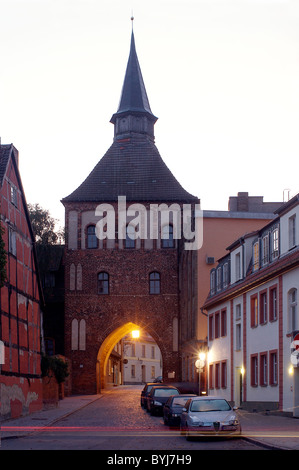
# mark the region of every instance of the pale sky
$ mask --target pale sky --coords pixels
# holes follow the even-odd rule
[[[163,159],[184,188],[201,199],[201,208],[205,210],[227,210],[228,198],[246,190],[252,196],[264,196],[264,201],[282,201],[284,189],[289,189],[291,196],[298,193],[299,117],[299,0],[0,0],[0,136],[3,144],[13,143],[20,153],[20,170],[27,202],[39,204],[64,223],[64,209],[60,200],[77,188],[107,151],[113,140],[113,125],[108,121],[117,110],[129,52],[131,31],[131,15],[133,10],[136,48],[152,111],[159,118],[155,126],[156,144]]]

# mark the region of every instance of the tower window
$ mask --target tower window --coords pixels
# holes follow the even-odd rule
[[[129,224],[126,228],[126,234],[125,247],[128,248],[135,248],[135,239],[136,233],[135,235],[135,230],[134,226]]]
[[[162,248],[174,248],[174,244],[173,227],[172,225],[167,225],[163,227],[162,232]]]
[[[149,277],[150,287],[150,294],[160,294],[160,274],[157,272],[152,272]]]
[[[97,248],[98,244],[97,243],[97,239],[94,225],[90,225],[87,229],[87,248],[90,249]]]
[[[106,272],[100,272],[98,275],[98,294],[109,294],[109,274]]]

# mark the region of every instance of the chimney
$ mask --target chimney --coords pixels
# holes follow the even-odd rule
[[[238,192],[237,203],[237,211],[242,212],[248,212],[249,208],[249,197],[248,192]]]

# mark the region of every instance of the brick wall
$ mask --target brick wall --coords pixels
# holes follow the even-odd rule
[[[114,249],[105,248],[101,249],[78,249],[66,250],[65,274],[65,286],[66,290],[65,305],[65,355],[72,361],[72,393],[96,393],[97,389],[96,376],[96,369],[97,359],[103,362],[104,358],[98,358],[99,349],[107,337],[115,330],[123,325],[132,322],[149,333],[154,339],[160,348],[163,360],[163,373],[169,382],[169,374],[175,373],[172,380],[180,380],[180,374],[179,353],[174,348],[173,328],[174,322],[179,316],[178,261],[178,253],[177,248],[169,249],[160,249],[155,241],[151,249],[146,249],[143,241],[139,249],[120,249],[117,243]],[[88,204],[67,204],[66,218],[68,222],[68,213],[72,210],[72,220],[77,222],[77,248],[81,247],[82,243],[81,236],[84,231],[81,226],[82,212],[90,211],[94,213],[95,207]],[[72,350],[71,344],[72,328],[73,319],[79,320],[85,319],[86,331],[86,350]],[[109,295],[99,295],[97,291],[97,274],[102,271],[109,273]],[[153,270],[161,274],[161,293],[157,295],[149,294],[149,275]],[[77,271],[74,267],[80,266],[80,279],[79,288],[74,276]],[[76,210],[78,217],[73,217]]]
[[[4,345],[4,363],[0,365],[1,409],[0,417],[16,417],[20,415],[29,413],[42,407],[42,388],[40,360],[41,356],[41,338],[42,334],[41,325],[40,297],[32,237],[26,211],[25,200],[16,164],[12,155],[8,161],[0,192],[1,224],[4,229],[3,237],[7,254],[7,281],[0,291],[0,339]],[[14,196],[12,199],[12,187],[14,191]]]

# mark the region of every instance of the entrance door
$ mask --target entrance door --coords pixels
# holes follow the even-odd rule
[[[235,406],[239,407],[242,403],[242,377],[241,368],[239,367],[236,368],[235,377],[235,391],[234,396],[235,402]]]

